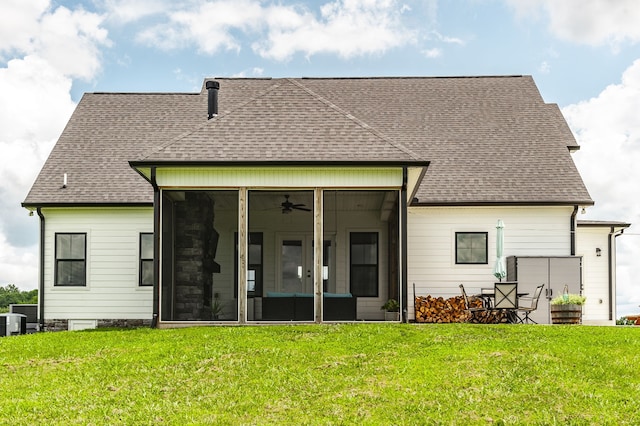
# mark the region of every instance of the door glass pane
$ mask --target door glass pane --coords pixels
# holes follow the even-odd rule
[[[282,245],[281,261],[282,275],[282,286],[284,292],[302,292],[303,288],[302,281],[304,273],[302,263],[303,252],[302,241],[298,240],[283,240]]]
[[[331,243],[332,242],[328,240],[324,240],[323,245],[323,266],[322,270],[323,272],[322,276],[323,284],[323,292],[327,292],[332,287],[336,287],[331,285],[331,275],[333,271],[330,269],[332,258],[333,253]]]

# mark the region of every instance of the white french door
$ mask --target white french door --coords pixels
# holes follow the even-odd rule
[[[313,238],[311,234],[283,234],[278,237],[279,255],[279,279],[280,287],[279,291],[287,293],[297,293],[314,294],[314,283]],[[332,239],[325,237],[323,244],[323,287],[325,292],[328,289],[332,280],[333,272],[334,253],[332,249]]]

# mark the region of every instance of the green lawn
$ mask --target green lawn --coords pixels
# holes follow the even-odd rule
[[[373,425],[486,424],[640,424],[640,327],[591,327],[585,326],[352,324],[346,325],[263,326],[249,327],[205,327],[171,330],[146,329],[48,333],[0,338],[0,424],[225,424],[369,424]]]

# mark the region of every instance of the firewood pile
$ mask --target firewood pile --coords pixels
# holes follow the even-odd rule
[[[435,297],[429,296],[417,296],[415,299],[415,316],[416,322],[427,323],[442,323],[465,322],[471,318],[470,312],[465,309],[465,304],[462,296],[458,296],[447,299],[440,297]],[[476,304],[476,301],[471,302]]]
[[[507,315],[505,310],[498,310],[494,309],[492,310],[476,311],[472,313],[471,318],[467,322],[471,323],[482,324],[491,324],[508,323]]]
[[[421,323],[458,323],[462,322],[477,323],[499,323],[508,322],[504,311],[498,310],[475,311],[471,312],[465,309],[465,304],[462,296],[457,296],[446,299],[439,297],[435,297],[429,296],[417,296],[415,299],[415,321]],[[479,307],[483,306],[481,298],[471,297],[469,302],[471,308]]]

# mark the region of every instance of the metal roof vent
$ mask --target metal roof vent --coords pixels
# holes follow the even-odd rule
[[[218,81],[207,81],[205,86],[208,92],[208,120],[218,115],[218,92],[220,85]]]

